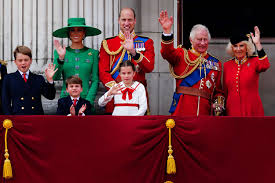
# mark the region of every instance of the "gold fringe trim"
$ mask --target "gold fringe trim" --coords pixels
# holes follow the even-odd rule
[[[7,137],[8,129],[12,128],[13,126],[12,121],[8,119],[5,119],[3,122],[3,126],[6,130],[5,135],[5,152],[4,157],[6,158],[4,162],[3,171],[3,176],[5,179],[9,179],[13,177],[12,172],[12,168],[11,163],[9,159],[9,155],[7,145]]]
[[[166,181],[163,183],[174,183],[171,181]]]
[[[7,64],[7,62],[3,60],[0,59],[0,64],[4,65],[5,67]]]
[[[169,130],[169,140],[168,153],[169,153],[167,161],[167,174],[175,174],[176,172],[176,166],[174,158],[172,155],[173,152],[172,147],[171,133],[171,129],[174,128],[175,124],[175,121],[172,119],[168,119],[166,122],[166,126]]]
[[[105,84],[105,86],[109,88],[113,87],[116,83],[115,81],[111,81]]]

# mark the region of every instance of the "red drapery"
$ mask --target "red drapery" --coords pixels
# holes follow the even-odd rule
[[[177,125],[172,130],[172,143],[173,155],[176,161],[177,171],[175,175],[166,175],[166,163],[168,155],[168,130],[164,124],[171,116],[118,117],[108,116],[67,117],[62,116],[0,116],[1,121],[7,118],[11,119],[14,127],[8,131],[8,148],[13,171],[13,178],[9,180],[1,178],[1,182],[10,183],[58,183],[62,182],[71,183],[79,182],[126,183],[162,183],[168,180],[177,183],[181,182],[186,183],[233,183],[253,182],[269,183],[275,181],[275,121],[274,117],[253,118],[225,117],[173,117]],[[0,127],[1,166],[0,171],[3,172],[4,152],[4,135],[5,129]]]

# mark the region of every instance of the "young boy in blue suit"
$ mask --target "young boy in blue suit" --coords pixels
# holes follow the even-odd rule
[[[85,99],[80,97],[80,93],[81,93],[83,89],[82,86],[82,80],[77,76],[72,76],[66,79],[66,90],[69,94],[69,96],[62,98],[59,99],[58,102],[57,114],[60,115],[77,116],[81,116],[90,115],[91,113],[91,105],[89,101]]]
[[[48,99],[53,100],[55,97],[56,91],[54,86],[53,77],[57,70],[53,64],[49,64],[48,68],[44,71],[48,82],[46,82],[43,76],[32,73],[29,69],[32,62],[32,52],[28,47],[24,46],[17,46],[14,52],[15,63],[18,69],[16,72],[8,74],[4,77],[2,88],[2,107],[4,115],[43,115],[44,113],[41,100],[41,95]]]

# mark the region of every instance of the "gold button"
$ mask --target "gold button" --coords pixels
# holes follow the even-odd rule
[[[235,82],[238,83],[238,81]]]
[[[32,100],[34,100],[34,97],[32,97]]]
[[[235,78],[238,79],[238,77]]]
[[[24,100],[24,97],[21,97],[21,100]]]
[[[34,107],[31,108],[34,109]]]
[[[235,86],[238,87],[238,85]]]
[[[24,110],[24,107],[21,107],[22,110]]]

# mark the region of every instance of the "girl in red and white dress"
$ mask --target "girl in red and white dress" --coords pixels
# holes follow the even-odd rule
[[[136,81],[132,81],[135,75],[135,69],[136,71],[135,65],[130,61],[129,60],[122,62],[119,66],[119,74],[122,81],[113,86],[112,88],[101,97],[100,97],[98,102],[99,106],[103,107],[114,98],[114,103],[115,107],[113,112],[112,115],[117,116],[143,116],[145,113],[147,109],[147,100],[145,88],[143,84]]]

